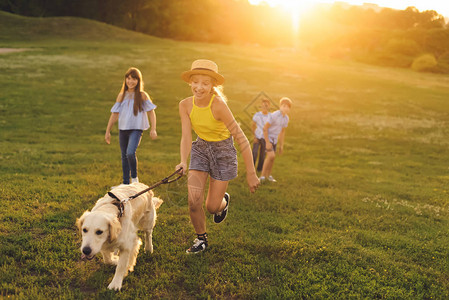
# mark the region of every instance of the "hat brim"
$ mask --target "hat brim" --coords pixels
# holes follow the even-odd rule
[[[182,73],[181,76],[181,77],[185,82],[190,83],[190,80],[191,76],[196,75],[207,75],[215,79],[217,83],[217,85],[221,85],[223,84],[225,80],[223,76],[216,72],[204,69],[196,69],[188,71]]]

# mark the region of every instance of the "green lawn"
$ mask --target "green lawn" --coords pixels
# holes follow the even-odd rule
[[[0,267],[0,297],[47,299],[120,299],[155,298],[178,299],[216,298],[221,299],[356,298],[425,299],[449,297],[448,229],[449,131],[449,77],[317,58],[305,52],[249,46],[231,46],[181,42],[154,38],[91,21],[72,18],[26,18],[0,12],[0,48],[27,48],[22,52],[0,54]],[[152,255],[140,252],[135,271],[126,276],[121,293],[112,292],[106,288],[113,276],[114,267],[104,265],[99,257],[89,262],[80,261],[80,237],[74,224],[76,219],[121,179],[120,152],[115,127],[111,145],[104,144],[104,133],[109,115],[127,68],[134,65],[142,71],[147,90],[157,105],[158,140],[152,141],[146,132],[138,151],[140,180],[148,184],[158,181],[172,172],[179,159],[180,124],[177,111],[178,101],[189,95],[190,89],[179,77],[197,57],[215,60],[226,78],[225,91],[234,114],[246,129],[253,100],[263,91],[275,101],[286,95],[294,101],[286,136],[285,154],[277,158],[273,173],[278,183],[264,185],[251,196],[246,185],[243,160],[239,156],[239,177],[230,183],[229,191],[233,200],[227,221],[217,226],[208,215],[209,250],[200,256],[186,256],[184,252],[194,239],[193,228],[188,217],[186,179],[154,189],[165,202],[159,210],[153,240],[155,249]]]

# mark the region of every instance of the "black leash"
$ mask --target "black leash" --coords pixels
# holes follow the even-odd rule
[[[131,200],[138,197],[143,194],[163,184],[168,184],[174,182],[178,180],[182,177],[182,168],[180,168],[173,173],[160,181],[156,183],[144,190],[136,194],[131,196],[125,200],[121,200],[111,192],[108,192],[108,195],[118,201],[118,203],[113,203],[119,210],[118,216],[119,218],[123,216],[124,212],[124,204],[130,200]],[[176,178],[172,179],[171,178],[176,175],[177,173],[178,175]]]

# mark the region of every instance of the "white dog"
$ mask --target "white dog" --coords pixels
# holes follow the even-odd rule
[[[120,217],[118,216],[119,208],[114,204],[119,202],[108,194],[99,199],[91,211],[86,211],[76,222],[77,225],[82,235],[82,243],[81,247],[82,257],[91,260],[99,251],[103,255],[104,263],[117,265],[114,277],[108,287],[110,289],[121,290],[123,278],[127,275],[128,271],[132,272],[134,268],[139,250],[142,243],[137,234],[138,229],[145,231],[145,251],[153,252],[152,233],[156,220],[156,209],[162,204],[162,200],[153,196],[153,192],[150,191],[130,200],[124,206],[124,214]],[[129,185],[123,185],[113,189],[111,192],[120,200],[124,200],[149,187],[141,183],[134,183]]]

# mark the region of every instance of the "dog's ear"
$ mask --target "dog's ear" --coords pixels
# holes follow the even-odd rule
[[[121,224],[118,219],[117,217],[114,217],[110,219],[109,226],[109,241],[111,242],[115,240],[118,236],[121,230]]]
[[[77,227],[81,234],[81,232],[82,227],[85,217],[89,214],[91,213],[89,211],[85,211],[81,217],[77,219],[75,224],[76,224]]]
[[[163,200],[159,198],[155,197],[153,197],[152,200],[154,204],[156,210],[157,209],[161,206],[161,205],[163,202]]]

